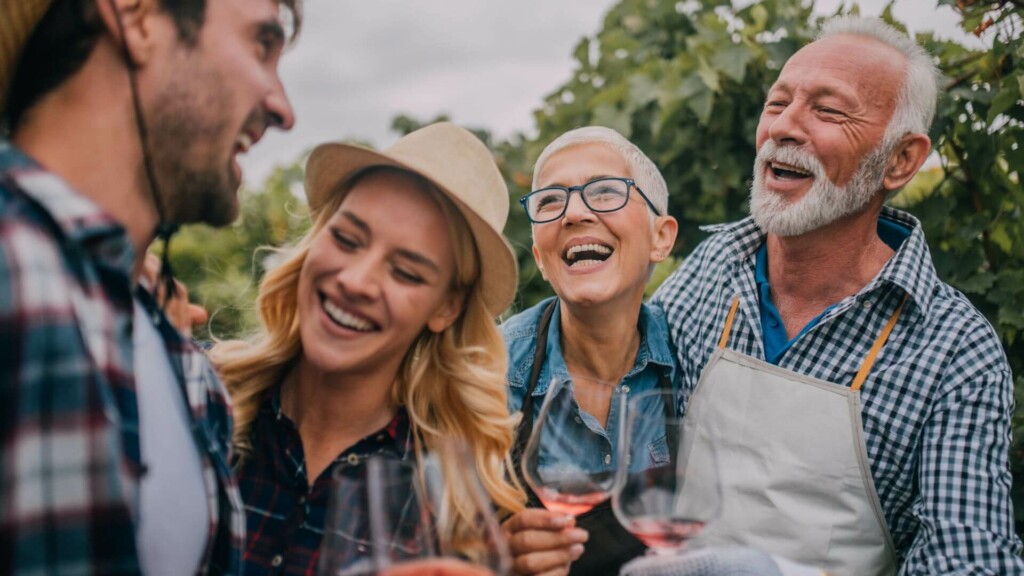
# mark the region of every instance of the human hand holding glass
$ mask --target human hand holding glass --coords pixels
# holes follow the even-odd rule
[[[548,510],[579,516],[609,498],[615,478],[614,446],[621,427],[620,422],[623,409],[619,404],[621,396],[615,384],[590,378],[576,386],[570,381],[552,380],[522,457],[522,473],[526,482]],[[591,432],[584,435],[567,433],[571,426],[581,430],[584,425]]]
[[[626,409],[625,437],[622,443],[616,491],[612,498],[612,506],[616,516],[623,526],[649,547],[649,554],[670,554],[680,551],[688,540],[700,534],[706,525],[717,517],[721,507],[721,496],[714,445],[708,438],[698,438],[697,432],[685,428],[683,418],[676,414],[677,393],[658,390],[639,394],[630,400]],[[646,458],[645,445],[634,440],[639,437],[647,438],[664,435],[664,454],[649,465],[630,465],[639,458]]]

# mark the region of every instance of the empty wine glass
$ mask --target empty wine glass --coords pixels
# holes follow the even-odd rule
[[[700,534],[704,527],[718,515],[721,507],[721,496],[714,445],[708,436],[685,428],[683,418],[676,413],[676,393],[659,390],[638,394],[627,404],[625,434],[619,459],[623,464],[618,472],[617,489],[612,498],[612,506],[616,516],[623,526],[649,547],[649,554],[670,554],[681,550],[688,540]],[[656,443],[637,442],[638,438],[648,439],[658,437]]]
[[[471,451],[465,442],[455,439],[443,439],[434,441],[429,453],[421,459],[421,468],[429,500],[434,529],[440,555],[460,558],[475,565],[487,567],[498,576],[505,576],[511,572],[512,562],[507,542],[492,505],[478,475]]]
[[[332,474],[332,483],[318,568],[319,576],[343,576],[372,575],[392,565],[411,560],[429,558],[436,555],[427,495],[414,461],[372,455],[362,463],[337,467]]]
[[[613,383],[587,378],[575,386],[572,381],[552,380],[522,457],[522,471],[524,479],[547,509],[579,516],[609,498],[615,480],[616,460],[616,445],[622,429],[623,397],[622,389]]]

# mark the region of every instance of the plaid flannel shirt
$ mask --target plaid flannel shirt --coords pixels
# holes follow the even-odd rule
[[[273,575],[312,576],[316,574],[331,501],[332,475],[337,468],[350,477],[355,477],[358,468],[365,465],[365,457],[372,455],[382,455],[402,459],[413,457],[413,445],[407,412],[401,408],[384,428],[362,439],[339,455],[311,484],[307,476],[302,441],[295,423],[283,413],[280,403],[280,387],[276,386],[266,394],[251,430],[253,454],[240,462],[237,471],[247,514],[248,536],[244,557],[246,576]],[[335,551],[337,565],[346,567],[369,554],[370,539],[365,499],[360,494],[349,494],[334,506],[342,508],[346,525],[342,527],[354,546],[343,551]]]
[[[232,422],[227,395],[201,350],[180,336],[144,291],[133,292],[130,275],[134,252],[122,226],[56,176],[47,171],[0,138],[0,443],[0,574],[139,574],[140,568],[136,547],[136,521],[139,510],[139,482],[146,469],[140,458],[138,411],[134,380],[132,339],[133,295],[153,316],[192,414],[191,431],[200,451],[211,526],[200,573],[239,573],[245,514],[228,462]]]
[[[919,222],[908,214],[886,207],[881,216],[913,231],[878,275],[859,292],[842,300],[779,359],[778,366],[809,376],[849,386],[877,335],[906,293],[911,297],[861,390],[864,433],[874,481],[901,563],[900,574],[1024,574],[1009,495],[1011,480],[1008,464],[1013,386],[1007,359],[993,328],[965,297],[938,279]],[[683,372],[683,402],[692,393],[707,361],[716,348],[733,297],[739,295],[740,305],[730,339],[730,349],[764,360],[758,291],[755,279],[755,255],[765,236],[749,217],[737,223],[706,227],[716,234],[702,243],[658,290],[652,300],[664,308]]]

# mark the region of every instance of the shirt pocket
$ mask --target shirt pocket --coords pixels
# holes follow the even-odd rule
[[[669,461],[669,451],[667,443],[667,437],[664,435],[647,445],[648,451],[650,455],[651,463],[656,466],[661,466],[667,464]]]

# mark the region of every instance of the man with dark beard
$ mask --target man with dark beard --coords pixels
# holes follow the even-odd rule
[[[200,351],[174,330],[149,295],[135,286],[147,246],[159,233],[167,237],[177,224],[199,221],[222,226],[236,218],[241,172],[236,160],[271,127],[289,129],[294,117],[276,70],[287,36],[283,17],[298,25],[297,0],[0,0],[0,108],[11,139],[0,139],[0,501],[0,574],[137,574],[240,573],[245,514],[228,464],[231,422],[226,393]]]
[[[665,310],[684,376],[683,393],[688,433],[697,435],[697,450],[715,446],[721,471],[722,515],[706,532],[707,542],[743,544],[842,574],[1022,574],[1021,544],[1014,531],[1007,452],[1014,391],[1008,363],[994,330],[965,297],[938,279],[918,222],[911,215],[883,206],[885,199],[911,180],[930,152],[928,133],[936,103],[938,80],[931,57],[912,40],[878,20],[843,17],[828,22],[817,40],[794,54],[769,91],[757,131],[758,152],[751,191],[751,219],[709,228],[715,234],[699,246],[653,297]]]

